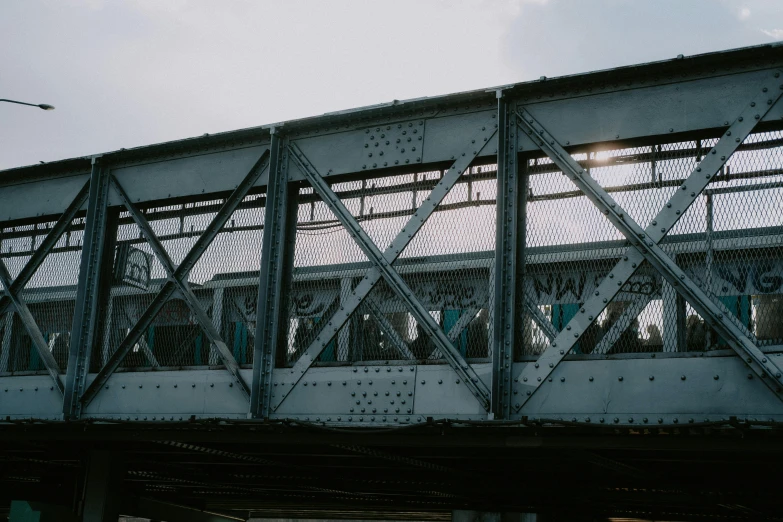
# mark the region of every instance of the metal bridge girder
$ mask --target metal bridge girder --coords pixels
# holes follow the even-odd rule
[[[519,115],[520,126],[530,137],[583,192],[588,198],[633,245],[600,284],[595,293],[582,307],[579,312],[550,344],[534,365],[526,365],[517,379],[524,394],[515,407],[518,411],[541,386],[587,329],[640,266],[645,259],[675,288],[718,333],[724,337],[745,362],[779,398],[783,399],[783,390],[775,379],[783,378],[780,371],[723,312],[696,283],[692,281],[660,247],[659,243],[724,165],[728,159],[782,95],[776,75],[770,73],[767,81],[759,87],[758,93],[726,131],[719,141],[698,165],[645,230],[633,221],[600,185],[586,172],[542,125],[524,108]]]
[[[417,209],[383,254],[384,259],[389,263],[393,263],[457,182],[459,178],[497,132],[496,113],[483,121],[471,140],[472,149],[468,149],[455,159],[452,165],[433,188],[428,197]],[[327,320],[322,322],[326,325],[290,370],[284,370],[292,380],[290,383],[283,382],[279,400],[271,407],[273,411],[278,408],[344,324],[367,297],[381,277],[380,272],[377,268],[371,268],[355,287],[347,301]]]
[[[490,391],[473,369],[464,359],[448,337],[417,298],[411,289],[377,247],[369,236],[327,184],[315,168],[298,148],[293,144],[289,146],[292,152],[292,158],[324,202],[348,231],[350,235],[380,273],[390,288],[407,307],[411,314],[422,327],[450,365],[485,409],[489,409]]]
[[[174,272],[172,279],[180,280],[186,277],[223,227],[237,207],[266,169],[268,162],[269,152],[265,151],[256,162],[242,181],[225,201],[218,212]],[[168,300],[177,291],[177,285],[169,280],[161,289],[121,343],[81,396],[82,407],[86,407],[97,395],[128,353],[130,352]],[[243,386],[244,380],[237,383]]]

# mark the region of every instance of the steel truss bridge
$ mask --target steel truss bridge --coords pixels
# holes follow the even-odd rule
[[[776,473],[782,462],[783,390],[783,46],[768,45],[444,96],[391,103],[254,128],[0,172],[0,494],[14,521],[26,510],[61,519],[114,520],[121,513],[165,520],[243,520],[252,515],[413,518],[418,519],[544,518],[779,519]]]

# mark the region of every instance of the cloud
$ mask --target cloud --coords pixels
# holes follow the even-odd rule
[[[744,7],[739,10],[738,18],[741,20],[745,20],[747,19],[751,16],[751,12],[749,8],[745,7]]]
[[[775,39],[775,40],[779,40],[783,39],[783,29],[774,29],[770,30],[760,29],[761,32]]]
[[[512,16],[518,16],[521,12],[524,4],[546,5],[550,0],[507,0],[503,3],[500,3],[500,5],[505,7],[505,11]]]

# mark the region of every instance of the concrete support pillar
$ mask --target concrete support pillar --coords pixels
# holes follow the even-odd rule
[[[122,504],[122,484],[124,477],[124,465],[119,454],[103,450],[95,450],[90,453],[82,507],[82,522],[117,522]]]

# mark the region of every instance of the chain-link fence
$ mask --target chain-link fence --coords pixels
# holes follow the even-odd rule
[[[78,281],[85,220],[82,216],[73,220],[17,296],[27,307],[61,373],[65,373],[68,361],[76,288]],[[0,321],[0,372],[40,371],[46,369],[27,326],[21,319],[19,314],[10,303],[3,287],[2,302],[8,304]],[[12,281],[16,279],[54,226],[55,221],[41,221],[21,226],[5,227],[0,231],[0,258],[9,271]]]
[[[680,231],[701,247],[681,248],[676,261],[722,310],[723,314],[760,346],[783,344],[783,332],[780,321],[783,301],[783,196],[783,133],[776,131],[750,135],[732,157],[689,212],[691,218]],[[726,343],[691,307],[689,303],[685,303],[685,340],[688,350],[712,350],[726,347]]]
[[[205,251],[188,275],[188,282],[199,304],[240,365],[252,365],[258,280],[263,229],[264,197],[254,195],[245,198]],[[110,294],[103,310],[103,333],[100,353],[93,357],[93,366],[97,371],[120,345],[165,283],[168,274],[129,212],[123,210],[119,217],[113,279]],[[222,365],[216,348],[186,301],[176,294],[164,306],[122,362],[125,367],[165,367]],[[143,215],[175,266],[182,262],[214,218],[224,200],[203,200],[179,205],[144,209]]]
[[[660,246],[704,290],[728,318],[760,346],[783,344],[780,316],[783,310],[783,131],[751,134],[663,240]],[[371,263],[328,207],[306,182],[292,188],[298,193],[294,264],[278,364],[291,365],[314,344],[319,331],[354,297],[364,277],[377,279],[317,357],[317,364],[345,364],[360,361],[441,361],[441,353],[405,304],[372,267]],[[522,305],[516,356],[539,355],[568,323],[628,248],[624,237],[547,157],[524,159],[529,184],[525,229],[525,276],[519,283]],[[402,251],[393,253],[393,266],[463,357],[477,361],[490,359],[493,320],[496,199],[496,166],[487,165],[468,168]],[[728,345],[652,267],[644,262],[572,348],[572,354],[603,354],[720,350]],[[252,365],[265,197],[246,196],[187,277],[199,304],[240,365]],[[705,139],[614,149],[595,145],[573,156],[639,225],[647,227],[717,139]],[[101,330],[92,358],[92,371],[97,371],[117,349],[165,283],[167,274],[129,212],[116,210],[117,229],[110,289],[101,305]],[[84,216],[73,221],[20,293],[62,372],[67,364],[84,229]],[[421,170],[409,173],[331,181],[331,189],[381,251],[386,251],[446,172]],[[220,366],[219,354],[188,304],[175,294],[164,306],[121,364],[127,367]],[[182,261],[215,216],[224,200],[212,198],[141,210],[175,266]],[[11,305],[0,319],[0,372],[38,371],[44,369],[27,327]],[[1,229],[0,256],[15,279],[54,224],[46,220]]]
[[[466,171],[416,235],[398,255],[394,267],[437,324],[444,330],[455,347],[467,358],[489,358],[490,308],[495,232],[496,167],[483,165]],[[324,202],[308,187],[300,188],[294,271],[288,315],[288,340],[282,362],[292,365],[313,342],[322,328],[356,291],[358,283],[366,276],[372,277],[370,262]],[[438,360],[442,357],[432,340],[427,337],[407,306],[383,280],[378,281],[318,356],[318,363],[348,363],[357,361]],[[333,183],[330,187],[379,249],[384,252],[398,235],[404,235],[406,224],[444,175],[444,171],[425,171]]]
[[[780,132],[751,134],[663,240],[662,248],[703,288],[733,322],[760,344],[783,344],[783,332],[779,327],[783,281],[781,230],[783,218],[783,143]],[[550,337],[563,329],[628,248],[623,237],[547,157],[529,159],[530,185],[527,212],[526,275],[522,284],[525,298],[524,333],[517,347],[517,355],[536,355],[548,346]],[[573,353],[608,355],[617,353],[693,351],[727,348],[726,344],[650,265],[644,262],[573,347]],[[621,149],[596,148],[573,156],[640,226],[646,228],[718,139],[706,139]]]

